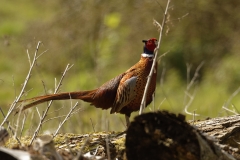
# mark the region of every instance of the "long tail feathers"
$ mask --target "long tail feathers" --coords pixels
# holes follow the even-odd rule
[[[68,92],[56,94],[47,95],[36,97],[33,98],[20,101],[18,102],[21,103],[20,107],[16,109],[15,114],[17,114],[21,109],[22,111],[24,110],[34,106],[48,101],[55,100],[59,100],[76,99],[80,99],[87,102],[92,102],[94,96],[95,90],[92,90],[88,91],[72,92]]]

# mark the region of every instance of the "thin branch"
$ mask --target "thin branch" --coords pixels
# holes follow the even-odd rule
[[[155,111],[155,93],[153,93],[152,98],[154,103],[153,104],[153,111]]]
[[[26,96],[32,89],[33,91],[33,88],[30,89],[26,91],[24,91],[24,95]]]
[[[82,108],[79,108],[73,112],[72,115],[75,114],[80,113],[78,112],[82,111],[84,110]]]
[[[194,76],[190,82],[187,87],[187,90],[189,90],[192,86],[196,80],[199,76],[199,72],[202,67],[203,66],[205,62],[203,60],[197,68],[194,74]]]
[[[146,105],[146,99],[147,93],[150,83],[155,67],[157,59],[157,57],[160,46],[162,38],[163,31],[165,26],[166,17],[168,12],[168,8],[169,6],[170,0],[168,0],[165,11],[163,18],[160,32],[159,37],[158,46],[155,48],[154,53],[155,51],[155,56],[153,62],[151,70],[149,74],[147,82],[145,88],[143,96],[141,103],[139,114],[141,115]]]
[[[192,103],[195,97],[196,92],[196,88],[195,87],[193,95],[191,95],[187,92],[185,92],[185,96],[186,94],[190,99],[186,105],[185,104],[184,110],[186,114],[195,116],[199,116],[201,115],[194,113],[196,112],[193,113],[188,111],[188,109]]]
[[[78,102],[76,102],[76,104],[72,107],[71,108],[69,112],[65,118],[60,124],[58,128],[53,135],[53,139],[55,137],[60,129],[63,125],[70,117],[72,113],[78,105]]]
[[[37,59],[41,56],[48,51],[48,49],[44,51],[37,56]]]
[[[233,94],[229,97],[227,101],[224,105],[225,106],[222,106],[227,108],[232,100],[240,91],[240,86],[236,89],[238,90],[235,90]]]
[[[161,31],[162,29],[162,25],[158,22],[155,20],[153,20],[153,24],[158,28],[158,31]]]
[[[62,116],[58,116],[50,118],[44,121],[43,122],[43,123],[47,123],[49,121],[60,118],[65,117],[67,116],[65,115],[60,115]],[[62,107],[58,109],[53,111],[54,112],[48,112],[48,115],[52,114],[59,111],[65,107],[66,106],[62,106]],[[76,114],[81,110],[83,109],[81,108],[78,109],[71,113],[71,115]],[[39,113],[39,117],[41,118],[41,116],[38,110],[37,106],[36,108],[38,113]]]
[[[48,113],[48,115],[55,113],[59,111],[65,107],[64,104],[62,107],[53,111]]]
[[[234,112],[236,111],[231,110],[228,108],[224,106],[222,106],[223,109],[236,115],[238,115],[238,113]]]
[[[12,78],[13,84],[14,92],[15,98],[17,96],[15,84],[15,80],[13,75],[12,74]]]
[[[13,135],[15,135],[15,131],[14,130],[11,126],[9,121],[7,119],[6,123],[7,123],[9,128]],[[21,142],[17,136],[15,137],[17,141],[20,146],[22,145]],[[5,115],[1,107],[0,106],[0,110],[3,116],[4,118],[5,116]]]
[[[231,105],[234,110],[239,114],[239,111],[233,103],[232,105]]]
[[[27,84],[30,78],[31,73],[33,68],[35,64],[37,59],[37,55],[41,41],[39,41],[37,45],[33,59],[33,60],[30,67],[27,75],[23,85],[22,89],[19,94],[11,105],[9,110],[2,123],[1,124],[2,127],[6,122],[8,118],[15,108],[18,101],[19,101],[23,94]]]
[[[41,119],[41,115],[38,109],[38,107],[36,107],[36,110],[40,119]]]
[[[166,72],[165,64],[163,62],[163,67],[162,72],[160,78],[160,86],[163,86],[164,81],[164,77]]]
[[[31,65],[31,60],[30,55],[28,49],[27,50],[27,54],[30,66],[31,67],[32,63]]]
[[[56,116],[48,119],[44,121],[43,120],[43,124],[48,122],[52,120],[61,118],[66,117],[66,115],[62,115],[60,116]],[[72,115],[74,112],[71,114]]]
[[[38,134],[41,127],[46,117],[51,105],[53,101],[51,100],[48,105],[46,110],[44,112],[41,118],[37,128],[36,129],[34,133],[30,142],[30,144],[32,144],[34,139],[35,139]],[[61,78],[56,88],[55,89],[54,94],[56,94],[62,84],[62,82],[67,72],[73,65],[69,66],[69,64],[68,64],[64,72],[63,73]]]
[[[166,96],[160,103],[158,109],[159,111],[160,109],[160,107],[166,99]]]
[[[95,130],[92,119],[90,117],[91,124],[94,132],[95,132]]]
[[[193,77],[189,83],[191,66],[189,65],[187,65],[187,82],[189,82],[186,88],[184,101],[184,105],[187,97],[187,95],[190,99],[186,105],[185,104],[184,110],[186,114],[195,116],[199,116],[199,114],[193,113],[188,111],[188,109],[192,103],[195,97],[196,92],[196,88],[195,87],[194,92],[192,96],[189,92],[189,91],[195,82],[196,80],[199,76],[199,72],[203,65],[204,65],[204,61],[202,61],[196,69]]]
[[[55,88],[57,88],[57,79],[55,77],[54,81],[55,79],[55,83],[53,84],[55,84]]]
[[[42,79],[41,81],[44,89],[45,94],[47,94],[47,91],[45,83]]]
[[[192,65],[187,63],[186,65],[187,69],[187,84],[189,84],[190,80],[190,73]]]
[[[23,131],[25,124],[27,115],[24,113],[24,116],[22,121],[22,125],[20,133],[20,136],[19,136],[21,139]]]

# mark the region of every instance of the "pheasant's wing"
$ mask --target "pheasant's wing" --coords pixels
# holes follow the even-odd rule
[[[122,74],[121,74],[105,83],[97,89],[93,96],[92,97],[93,101],[90,103],[98,108],[107,109],[111,107],[112,107],[113,104],[116,97],[118,87],[122,78],[125,74],[126,73]]]
[[[133,100],[136,95],[135,89],[137,80],[137,77],[135,76],[132,77],[125,80],[124,78],[122,79],[117,90],[117,92],[115,100],[112,108],[110,113],[113,113],[118,112],[131,101]]]

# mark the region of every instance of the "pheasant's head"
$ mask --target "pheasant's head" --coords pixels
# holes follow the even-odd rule
[[[157,39],[156,38],[152,38],[147,40],[143,40],[141,41],[145,43],[144,48],[144,53],[147,54],[153,54],[154,52],[154,50],[157,46]]]

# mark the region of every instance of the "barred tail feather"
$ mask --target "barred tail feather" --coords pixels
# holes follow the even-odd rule
[[[80,99],[87,102],[92,102],[94,96],[95,90],[92,90],[88,91],[72,92],[68,92],[56,94],[46,95],[32,98],[20,101],[18,102],[21,103],[21,107],[17,108],[18,109],[14,112],[17,114],[21,109],[22,111],[24,110],[34,106],[48,101],[55,100],[59,100],[76,99]]]

